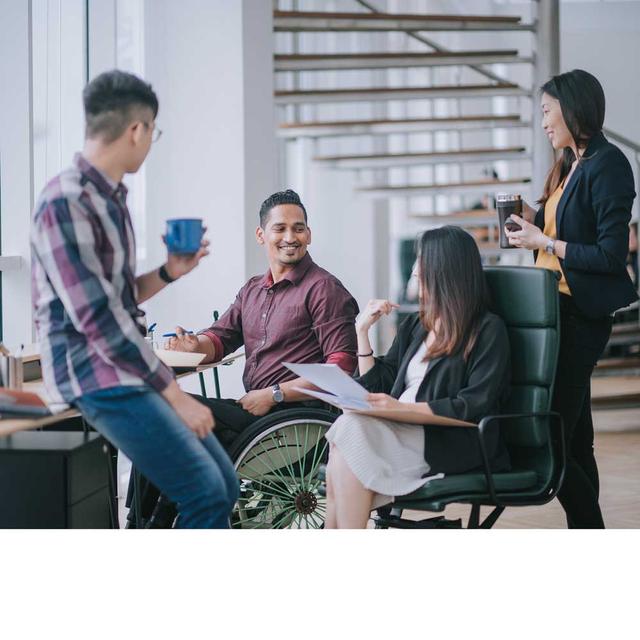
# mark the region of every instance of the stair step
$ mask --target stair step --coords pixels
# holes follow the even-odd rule
[[[617,358],[606,358],[599,361],[594,371],[594,376],[616,376],[633,374],[637,376],[640,371],[640,357],[621,357]]]
[[[329,165],[335,168],[351,169],[430,165],[437,164],[486,162],[498,160],[517,159],[526,160],[531,158],[531,154],[526,154],[526,147],[510,147],[501,149],[497,148],[472,149],[442,152],[389,154],[381,154],[338,156],[321,156],[314,158],[315,161]]]
[[[428,224],[434,224],[438,225],[445,224],[451,224],[462,227],[470,227],[497,224],[497,212],[493,209],[473,209],[475,210],[461,211],[443,214],[431,214],[409,213],[409,217],[416,218]]]
[[[607,344],[609,346],[629,346],[640,345],[640,327],[637,323],[635,331],[627,331],[619,333],[612,333]]]
[[[410,196],[450,194],[480,194],[505,189],[511,192],[516,192],[521,188],[528,188],[530,184],[530,178],[515,178],[507,180],[482,180],[443,184],[384,186],[361,187],[356,190],[366,196],[377,198],[383,197]]]
[[[278,136],[284,138],[311,137],[327,137],[388,134],[431,131],[468,130],[499,128],[529,128],[532,123],[521,120],[520,116],[516,114],[500,116],[472,116],[437,118],[418,118],[363,120],[329,121],[301,122],[283,123],[279,125]]]
[[[312,71],[423,67],[430,67],[460,65],[506,63],[532,63],[532,58],[520,57],[517,50],[487,50],[483,51],[418,53],[414,52],[392,53],[330,54],[278,54],[274,56],[274,71]]]
[[[354,12],[314,12],[292,11],[274,11],[274,28],[275,32],[324,31],[475,31],[534,30],[533,25],[522,23],[520,16],[444,15],[376,13]]]
[[[432,86],[433,87],[361,88],[333,89],[329,90],[310,90],[274,91],[275,104],[328,103],[420,99],[453,98],[466,98],[504,96],[528,96],[532,95],[530,91],[512,83],[495,83],[497,84]]]
[[[640,377],[636,376],[606,376],[592,378],[591,387],[591,393],[592,405],[599,407],[610,406],[636,406],[640,404]]]
[[[638,333],[640,330],[640,323],[637,321],[630,321],[632,322],[617,323],[612,326],[612,334],[621,334]]]

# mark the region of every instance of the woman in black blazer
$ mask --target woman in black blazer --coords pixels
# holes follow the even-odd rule
[[[512,245],[535,250],[536,266],[556,270],[559,284],[561,320],[561,342],[553,405],[563,418],[567,448],[567,471],[558,497],[565,511],[569,528],[604,528],[599,502],[599,477],[593,450],[594,433],[591,413],[590,390],[591,374],[609,339],[613,312],[628,305],[638,298],[626,268],[632,203],[635,197],[633,173],[626,156],[602,134],[605,109],[604,93],[597,79],[585,71],[575,70],[554,77],[542,87],[541,107],[543,111],[542,125],[554,149],[563,151],[548,175],[538,211],[525,206],[524,220],[514,217],[523,227],[520,231],[506,232]]]
[[[369,401],[376,408],[411,408],[427,415],[433,414],[474,422],[491,413],[497,412],[509,389],[510,368],[509,341],[503,321],[487,309],[487,288],[478,249],[472,237],[458,227],[443,227],[423,234],[419,250],[420,313],[413,314],[403,322],[389,351],[385,356],[374,359],[368,336],[369,328],[384,314],[388,314],[395,305],[385,300],[372,300],[357,320],[360,383],[370,391]],[[414,425],[348,413],[338,418],[326,436],[331,445],[327,470],[327,528],[365,528],[372,509],[392,501],[394,496],[408,494],[424,484],[426,476],[441,473],[459,473],[482,467],[481,455],[475,430],[456,427]],[[497,429],[488,436],[488,451],[495,471],[509,468],[507,453]]]

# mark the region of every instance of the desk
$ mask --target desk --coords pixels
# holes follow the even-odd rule
[[[37,429],[42,427],[49,426],[80,415],[79,411],[73,407],[48,416],[37,418],[13,418],[0,420],[0,437],[7,436],[17,432]],[[194,373],[201,373],[219,366],[228,365],[232,363],[237,359],[243,357],[245,353],[240,353],[229,356],[218,362],[199,366],[191,369],[176,375],[178,379]],[[47,395],[45,391],[42,380],[25,383],[22,390],[38,394],[47,403]]]
[[[76,409],[68,409],[54,415],[46,416],[41,418],[17,419],[19,418],[4,419],[0,420],[0,437],[7,436],[17,432],[37,429],[42,427],[49,426],[80,415]]]
[[[0,437],[7,436],[17,432],[37,429],[45,426],[49,426],[65,420],[79,416],[81,414],[74,408],[69,408],[51,415],[38,418],[18,418],[0,419]],[[23,384],[22,390],[37,394],[47,403],[48,399],[45,390],[43,382],[40,380]]]

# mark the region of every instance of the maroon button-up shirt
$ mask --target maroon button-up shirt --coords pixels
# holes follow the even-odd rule
[[[309,254],[304,257],[280,282],[274,284],[271,273],[251,278],[238,293],[235,301],[220,319],[209,328],[198,333],[211,339],[215,347],[217,360],[234,351],[244,343],[246,360],[243,381],[246,391],[266,388],[295,378],[295,374],[283,366],[281,362],[309,363],[334,362],[350,374],[355,371],[357,343],[355,328],[355,319],[358,313],[358,304],[337,278],[314,263]]]

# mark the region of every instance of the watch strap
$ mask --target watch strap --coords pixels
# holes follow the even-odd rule
[[[163,264],[158,270],[158,274],[161,280],[168,284],[173,282],[176,280],[170,276],[167,271],[166,267],[167,266]]]

